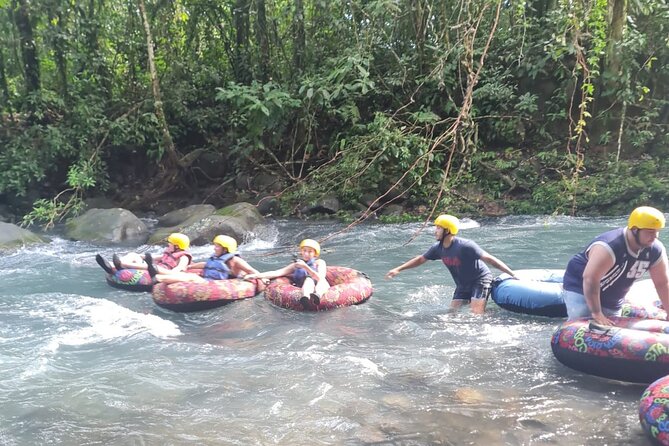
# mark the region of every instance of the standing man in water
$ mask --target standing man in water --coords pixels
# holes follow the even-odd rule
[[[437,241],[426,253],[415,257],[401,265],[390,270],[386,275],[386,279],[391,279],[404,270],[420,266],[428,260],[441,260],[450,272],[456,285],[456,287],[451,304],[452,309],[460,308],[464,303],[471,303],[472,313],[483,314],[490,293],[492,278],[492,274],[486,263],[515,278],[514,272],[503,262],[485,251],[473,241],[456,236],[460,226],[458,218],[451,215],[441,214],[435,221],[435,237]]]
[[[635,280],[648,271],[665,310],[669,310],[669,281],[667,255],[663,244],[658,240],[659,230],[665,228],[665,218],[663,213],[653,207],[643,206],[637,208],[630,214],[627,226],[603,233],[588,244],[584,250],[572,257],[567,266],[563,283],[564,290],[563,295],[570,320],[582,317],[590,317],[598,323],[606,325],[614,325],[608,317],[620,315],[624,299]]]

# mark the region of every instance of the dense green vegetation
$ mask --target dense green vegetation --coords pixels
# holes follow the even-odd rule
[[[400,203],[409,211],[449,210],[471,214],[503,212],[589,214],[626,213],[637,202],[669,208],[669,184],[665,176],[669,146],[669,7],[665,0],[410,0],[40,0],[0,0],[0,170],[0,199],[13,205],[36,204],[28,219],[48,221],[78,210],[85,197],[106,194],[130,209],[149,209],[165,197],[222,201],[234,199],[233,178],[266,174],[281,180],[281,209],[288,214],[324,195],[335,195],[351,212],[366,204]]]

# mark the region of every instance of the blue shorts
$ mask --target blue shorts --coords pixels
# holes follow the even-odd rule
[[[563,290],[562,296],[566,306],[568,315],[568,320],[572,320],[592,316],[591,312],[586,302],[583,294],[571,291]],[[613,316],[620,316],[621,312],[621,309],[618,310],[602,307],[603,314],[608,317]]]
[[[485,279],[476,284],[473,288],[463,288],[457,287],[455,291],[453,296],[453,300],[465,300],[469,301],[473,299],[483,299],[487,300],[490,295],[491,289],[491,280]]]

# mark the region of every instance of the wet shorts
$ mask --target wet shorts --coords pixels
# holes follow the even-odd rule
[[[489,298],[491,290],[491,280],[483,280],[475,285],[473,288],[468,288],[466,289],[458,287],[455,291],[453,296],[453,300],[465,300],[469,301],[472,299],[483,299],[487,300]]]
[[[562,296],[565,303],[568,315],[568,320],[572,320],[592,316],[591,312],[586,302],[584,295],[576,292],[564,290]],[[603,314],[608,317],[615,316],[620,316],[622,310],[611,309],[606,307],[602,307]]]

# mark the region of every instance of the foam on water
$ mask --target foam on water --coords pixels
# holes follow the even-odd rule
[[[45,339],[41,351],[37,356],[35,363],[24,372],[24,377],[39,373],[45,369],[49,359],[63,346],[80,346],[105,342],[146,334],[162,339],[169,339],[179,336],[181,332],[176,324],[154,315],[137,313],[108,300],[76,295],[63,295],[55,294],[43,299],[43,305],[29,311],[29,316],[35,319],[42,320],[54,326],[55,330],[44,330],[42,334],[52,332],[51,336]]]

